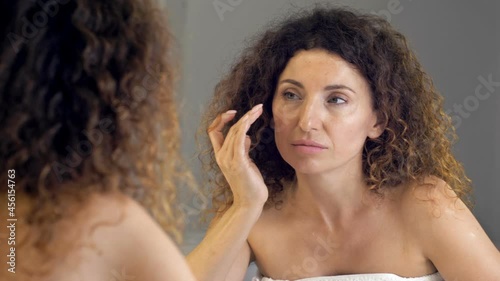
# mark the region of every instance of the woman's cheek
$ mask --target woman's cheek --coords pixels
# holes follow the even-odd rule
[[[284,132],[288,128],[290,123],[289,116],[286,116],[282,110],[279,110],[281,111],[274,115],[274,126],[275,132]]]
[[[275,129],[283,130],[292,125],[293,125],[293,123],[296,118],[296,112],[295,114],[296,109],[293,105],[287,104],[280,104],[275,107],[274,115],[275,123]]]

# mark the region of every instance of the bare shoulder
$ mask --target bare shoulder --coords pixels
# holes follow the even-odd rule
[[[401,197],[401,207],[404,215],[408,218],[412,218],[429,222],[429,223],[436,220],[443,216],[448,216],[459,213],[468,213],[470,212],[468,208],[447,183],[441,179],[436,177],[427,177],[420,183],[412,183],[407,186]]]
[[[460,225],[471,231],[484,232],[469,208],[465,204],[456,194],[452,188],[446,182],[439,178],[435,177],[427,177],[422,182],[409,184],[402,194],[400,205],[405,226],[418,240],[423,243],[436,237],[429,235],[438,230],[438,235],[453,235],[451,234],[444,234]]]
[[[134,200],[122,194],[94,195],[75,218],[73,223],[82,225],[81,247],[73,253],[73,260],[77,269],[73,271],[79,273],[82,280],[112,280],[122,278],[145,280],[163,280],[180,276],[181,280],[193,280],[191,275],[180,252],[170,238],[152,218],[144,208]]]
[[[457,196],[451,187],[441,179],[434,177],[427,177],[423,183],[410,185],[403,193],[400,204],[405,228],[408,234],[421,250],[425,258],[432,262],[446,280],[500,280],[500,254],[479,223],[467,206]]]

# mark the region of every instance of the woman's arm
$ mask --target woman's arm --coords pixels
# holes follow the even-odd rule
[[[217,162],[231,188],[233,196],[233,205],[221,215],[215,218],[204,239],[188,256],[188,262],[195,275],[199,280],[214,281],[226,280],[235,281],[242,280],[248,266],[251,254],[247,239],[251,230],[260,216],[263,206],[267,199],[268,193],[267,188],[258,169],[248,156],[250,141],[246,134],[251,125],[262,113],[262,106],[258,105],[248,112],[234,125],[230,129],[227,136],[223,137],[222,130],[226,123],[234,118],[235,111],[229,111],[220,115],[209,128],[209,134],[214,150]]]
[[[461,200],[457,199],[455,194],[446,183],[438,179],[436,185],[431,191],[424,188],[420,191],[415,192],[416,198],[411,205],[411,226],[417,239],[421,244],[425,255],[434,264],[445,280],[462,281],[474,281],[478,280],[491,281],[500,280],[500,254],[494,245],[473,215]]]
[[[251,254],[250,248],[247,243],[247,238],[253,226],[261,213],[257,210],[248,208],[240,208],[233,206],[212,224],[203,240],[187,257],[187,261],[196,277],[198,281],[219,280],[237,281],[243,279],[249,263]]]

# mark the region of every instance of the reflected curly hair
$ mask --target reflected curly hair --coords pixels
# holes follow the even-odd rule
[[[144,205],[165,229],[179,241],[182,217],[172,204],[176,198],[176,184],[185,181],[186,170],[182,166],[178,152],[179,142],[179,128],[173,92],[174,71],[171,50],[171,36],[166,25],[166,13],[152,0],[112,0],[106,1],[72,0],[44,1],[21,0],[1,4],[0,31],[7,36],[1,39],[0,63],[0,182],[7,183],[7,170],[15,170],[15,196],[24,196],[32,204],[22,220],[35,229],[30,235],[34,237],[34,245],[38,250],[59,254],[62,249],[46,249],[52,237],[51,230],[56,223],[69,215],[66,207],[84,203],[91,193],[121,192],[134,198]],[[7,194],[8,184],[1,184],[0,189],[1,194]]]
[[[253,44],[244,51],[229,73],[216,86],[215,95],[206,113],[202,127],[207,129],[209,124],[219,114],[231,109],[237,110],[238,114],[231,125],[256,104],[264,103],[263,114],[247,132],[252,141],[250,157],[261,171],[269,191],[268,208],[271,203],[278,204],[287,184],[296,177],[293,168],[283,160],[277,149],[271,124],[272,117],[272,102],[278,79],[290,59],[300,50],[321,49],[337,54],[358,69],[368,82],[371,88],[373,104],[380,122],[385,125],[385,131],[377,140],[366,139],[362,157],[365,182],[380,195],[385,190],[407,183],[418,182],[423,183],[424,177],[433,176],[443,179],[453,188],[459,198],[471,206],[470,197],[471,184],[462,166],[452,154],[452,144],[457,138],[450,119],[443,111],[443,98],[436,90],[430,77],[425,73],[404,36],[383,19],[373,15],[363,14],[344,8],[333,8],[317,7],[312,10],[301,12],[270,28],[257,38]],[[232,193],[216,162],[213,150],[209,148],[199,156],[211,182],[215,187],[212,192],[213,210],[225,211],[232,203]],[[205,146],[210,147],[208,139]]]

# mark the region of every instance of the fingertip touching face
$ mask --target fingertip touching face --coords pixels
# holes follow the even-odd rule
[[[347,62],[337,55],[321,49],[300,50],[291,58],[278,80],[272,106],[275,130],[275,139],[277,147],[283,159],[293,167],[297,173],[313,174],[326,172],[344,167],[349,169],[353,168],[361,170],[362,152],[366,138],[377,138],[382,132],[372,105],[372,96],[369,84],[363,76],[353,65]]]

